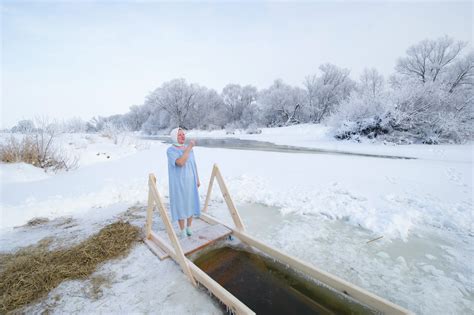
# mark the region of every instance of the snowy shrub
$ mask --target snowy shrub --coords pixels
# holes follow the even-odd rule
[[[249,125],[245,132],[248,134],[261,134],[262,132],[262,130],[258,128],[256,124],[252,124],[250,125]]]
[[[91,133],[99,132],[103,129],[105,125],[108,121],[108,118],[100,116],[96,116],[98,117],[93,117],[91,120],[86,123],[86,132]]]
[[[393,109],[393,105],[384,89],[383,78],[375,69],[366,69],[361,76],[360,81],[357,85],[355,90],[351,93],[349,97],[342,101],[337,109],[327,120],[328,124],[332,126],[334,131],[334,136],[338,139],[354,139],[360,141],[360,136],[372,139],[388,134],[392,131],[391,124],[392,119],[391,112]]]
[[[394,107],[387,98],[382,96],[378,98],[369,97],[355,93],[353,93],[348,99],[341,103],[341,104],[337,111],[327,119],[328,123],[337,128],[341,124],[347,121],[357,121],[378,116],[380,117],[384,115]]]
[[[206,130],[209,131],[218,130],[222,129],[218,126],[213,124],[210,124],[206,126]]]
[[[376,116],[372,118],[366,118],[356,121],[346,121],[336,130],[335,137],[338,139],[354,139],[360,142],[360,136],[364,136],[370,139],[373,139],[389,133],[392,129],[390,124],[390,120],[389,116],[384,116],[383,118]]]
[[[87,126],[86,122],[79,118],[73,118],[64,122],[62,128],[63,131],[69,133],[81,133],[86,131],[87,127]]]
[[[125,137],[125,129],[118,126],[110,122],[106,122],[100,133],[101,136],[108,138],[112,140],[114,144],[118,144],[119,142],[123,142],[123,141]]]
[[[231,134],[231,135],[235,134],[236,130],[239,129],[240,129],[240,124],[237,122],[230,122],[232,123],[228,123],[225,127],[226,133],[227,135]]]

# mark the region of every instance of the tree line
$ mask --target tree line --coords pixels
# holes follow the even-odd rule
[[[277,78],[269,88],[259,90],[253,85],[227,84],[221,92],[181,79],[175,79],[164,83],[146,96],[143,104],[131,106],[126,114],[95,118],[81,126],[77,120],[72,125],[89,132],[98,132],[108,127],[151,134],[165,133],[171,128],[179,126],[189,129],[242,129],[253,130],[262,127],[278,127],[304,123],[322,123],[330,125],[336,138],[359,140],[363,137],[383,139],[399,143],[421,142],[425,143],[460,142],[472,139],[474,118],[473,107],[474,52],[467,49],[467,43],[445,36],[435,39],[426,39],[409,47],[404,55],[398,59],[393,74],[386,78],[374,68],[366,68],[357,80],[350,77],[350,70],[330,63],[321,65],[316,72],[305,77],[301,87],[290,85]]]

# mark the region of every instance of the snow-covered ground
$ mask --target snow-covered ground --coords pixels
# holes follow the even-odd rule
[[[472,145],[409,145],[399,146],[370,143],[339,142],[331,138],[326,128],[312,125],[302,125],[285,128],[265,129],[258,136],[241,133],[226,136],[224,131],[190,131],[187,137],[234,137],[291,145],[354,152],[417,157],[411,160],[325,154],[303,154],[204,148],[198,146],[194,149],[202,184],[200,191],[203,201],[213,163],[219,165],[234,200],[238,205],[250,233],[277,247],[418,313],[437,314],[467,313],[474,308],[473,268],[470,263],[474,257]],[[3,252],[34,243],[43,237],[68,235],[76,241],[93,233],[105,224],[121,216],[130,206],[139,205],[135,224],[143,224],[143,208],[147,195],[147,176],[151,172],[157,176],[159,190],[167,199],[168,191],[166,145],[158,141],[122,137],[115,145],[111,139],[96,135],[74,134],[62,136],[61,141],[70,151],[80,157],[80,166],[76,170],[54,174],[44,172],[26,164],[0,164],[1,188],[1,219],[0,244]],[[183,313],[219,313],[219,307],[202,291],[195,290],[187,281],[177,265],[169,261],[160,262],[142,245],[138,245],[127,258],[104,265],[97,274],[112,274],[110,283],[96,301],[81,293],[91,285],[86,281],[67,282],[55,289],[47,299],[32,306],[33,310],[52,304],[57,312],[82,311],[153,312],[158,309]],[[76,224],[64,234],[63,226],[52,221],[44,226],[15,228],[34,217],[59,218],[70,215]],[[215,187],[210,212],[225,221],[230,218]],[[369,240],[380,236],[384,238],[367,244]],[[182,304],[181,294],[190,302]]]

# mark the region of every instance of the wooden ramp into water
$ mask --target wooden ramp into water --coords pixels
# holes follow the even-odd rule
[[[387,314],[413,314],[402,307],[382,298],[340,278],[317,268],[312,265],[264,243],[247,233],[240,216],[231,198],[222,176],[218,167],[214,164],[203,210],[199,219],[194,220],[194,234],[184,239],[178,239],[156,185],[156,179],[154,175],[150,174],[148,183],[149,187],[146,226],[146,237],[144,241],[155,254],[161,259],[170,257],[178,263],[192,284],[196,286],[200,283],[216,296],[221,302],[227,306],[229,311],[236,314],[255,314],[255,312],[233,295],[190,260],[186,255],[201,249],[224,237],[231,235],[236,237],[242,242],[261,251],[273,259],[286,265],[291,269],[318,281],[364,304],[380,313]],[[231,227],[219,221],[206,213],[215,178],[217,181],[235,226]],[[152,232],[153,209],[157,208],[165,226],[166,232]]]
[[[210,245],[216,241],[230,235],[233,231],[221,224],[211,224],[200,219],[193,219],[193,232],[192,236],[181,239],[179,239],[184,255],[188,255],[209,245]],[[155,232],[151,231],[151,239],[145,239],[145,242],[156,255],[162,260],[171,256],[166,251],[160,248],[159,244],[167,242],[168,236],[165,231]]]

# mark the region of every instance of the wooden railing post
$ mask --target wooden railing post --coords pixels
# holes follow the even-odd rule
[[[231,215],[235,225],[238,230],[244,231],[245,229],[244,225],[240,216],[236,208],[230,195],[221,173],[216,163],[214,166],[213,173],[214,173],[220,188],[221,192],[230,212]]]
[[[153,215],[153,211],[154,205],[152,195],[150,190],[149,188],[148,197],[148,201],[146,219],[146,238],[149,239],[150,239],[152,226]],[[152,175],[150,174],[150,176],[154,176]]]
[[[208,189],[204,206],[202,210],[202,212],[207,212],[209,202],[212,190],[216,169],[217,165],[215,163],[214,165],[211,174]]]
[[[194,286],[198,286],[194,278],[186,261],[187,261],[181,246],[172,225],[167,212],[162,202],[162,200],[158,190],[156,186],[156,177],[152,174],[150,174],[149,179],[149,192],[151,193],[152,199],[157,206],[166,229],[168,235],[172,243],[174,249],[173,258],[179,263],[183,270],[183,271],[188,277]]]

